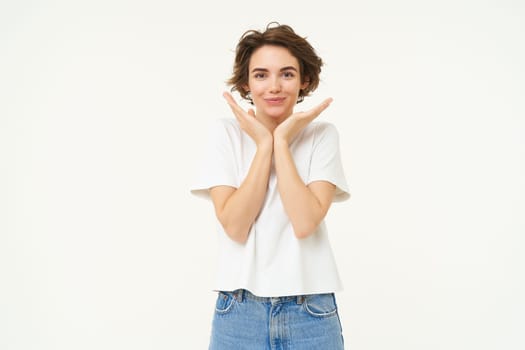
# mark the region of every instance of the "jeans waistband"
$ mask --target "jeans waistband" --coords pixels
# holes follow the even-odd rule
[[[243,302],[243,300],[247,298],[259,302],[275,304],[282,303],[290,301],[296,301],[297,304],[302,304],[307,296],[303,295],[285,296],[277,297],[263,297],[257,296],[253,294],[249,291],[244,289],[238,289],[231,292],[222,292],[225,293],[230,294],[239,302]]]

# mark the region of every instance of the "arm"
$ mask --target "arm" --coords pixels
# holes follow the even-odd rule
[[[325,181],[316,181],[306,186],[298,174],[287,143],[281,140],[274,143],[275,160],[278,188],[284,208],[292,224],[295,234],[297,238],[305,238],[314,232],[326,215],[331,204],[335,191],[335,185]]]
[[[218,186],[210,189],[210,193],[215,209],[216,215],[228,236],[233,240],[240,243],[244,243],[247,239],[249,230],[255,219],[260,211],[266,194],[270,170],[272,150],[270,146],[265,148],[258,148],[249,170],[248,174],[238,189],[227,186]]]
[[[289,145],[294,136],[298,134],[301,130],[319,115],[322,111],[328,107],[332,100],[328,99],[316,107],[308,111],[294,114],[281,123],[274,131],[274,154],[278,188],[284,208],[292,224],[295,234],[297,238],[303,238],[307,237],[315,231],[326,215],[331,204],[335,193],[335,185],[325,181],[317,181],[306,186],[298,174],[293,158],[289,149]]]
[[[237,189],[227,186],[217,186],[209,190],[214,205],[217,218],[230,238],[237,242],[242,243],[246,241],[250,228],[261,209],[267,190],[272,158],[273,146],[273,136],[264,125],[257,120],[253,110],[245,111],[237,105],[230,93],[225,93],[224,96],[241,127],[256,143],[257,150],[247,175],[241,184]]]

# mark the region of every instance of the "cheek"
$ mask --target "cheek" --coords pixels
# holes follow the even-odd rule
[[[250,86],[250,90],[253,96],[254,95],[258,95],[262,94],[266,91],[263,86],[260,85],[262,84],[251,84]]]
[[[302,89],[301,85],[294,83],[296,84],[291,84],[286,87],[286,90],[291,94],[296,94],[298,95],[300,90]]]

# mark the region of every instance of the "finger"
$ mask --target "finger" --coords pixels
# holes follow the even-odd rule
[[[250,109],[249,108],[248,113],[251,117],[255,118],[255,113],[254,109]]]
[[[228,92],[223,92],[223,96],[226,100],[228,104],[232,107],[235,106],[237,106],[237,104],[232,95]]]
[[[333,98],[328,98],[326,99],[316,107],[315,106],[315,111],[319,114],[325,110],[331,103],[333,100]]]
[[[332,98],[327,98],[329,99],[326,99],[318,105],[311,109],[307,112],[306,113],[307,116],[312,119],[312,120],[316,118],[330,105],[333,100]]]
[[[244,116],[246,112],[239,106],[230,93],[224,91],[223,95],[234,114],[237,118],[241,118]]]

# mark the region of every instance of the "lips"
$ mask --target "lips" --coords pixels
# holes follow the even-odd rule
[[[286,98],[266,98],[265,101],[270,104],[278,104],[282,103],[285,99]]]

